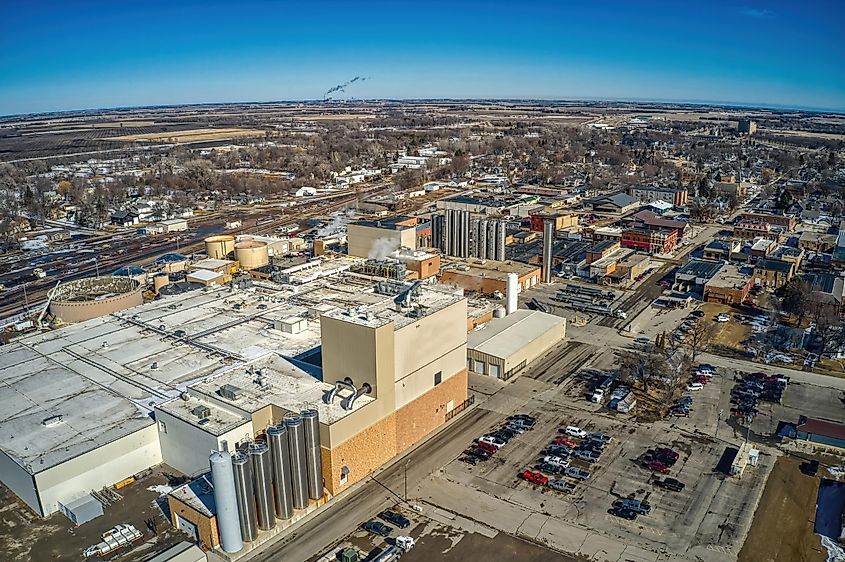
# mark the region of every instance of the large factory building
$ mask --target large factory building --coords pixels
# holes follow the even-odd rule
[[[242,542],[255,545],[356,482],[445,423],[447,414],[467,401],[467,303],[460,291],[437,284],[374,279],[338,269],[330,260],[311,269],[307,284],[287,285],[265,282],[247,289],[205,288],[25,338],[0,349],[0,407],[6,415],[0,422],[0,480],[42,517],[61,510],[72,518],[74,508],[95,502],[91,492],[113,485],[162,462],[187,475],[214,482],[213,501],[202,503],[202,485],[180,491],[177,524],[213,549],[218,541],[227,552],[242,552]]]

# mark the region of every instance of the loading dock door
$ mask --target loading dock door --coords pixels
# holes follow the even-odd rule
[[[177,525],[178,529],[179,529],[187,534],[196,542],[198,541],[198,531],[197,526],[193,523],[187,520],[178,514],[176,514],[177,521]]]

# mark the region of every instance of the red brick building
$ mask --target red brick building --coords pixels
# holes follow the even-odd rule
[[[667,253],[673,250],[677,244],[678,240],[678,234],[676,230],[662,229],[651,230],[643,228],[630,228],[623,231],[621,242],[621,247],[645,251],[650,254],[661,253]]]

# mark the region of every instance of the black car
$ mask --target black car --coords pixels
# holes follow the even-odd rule
[[[383,537],[389,536],[393,529],[390,527],[380,522],[376,521],[368,521],[362,525],[362,528],[367,531]]]
[[[565,467],[554,465],[550,463],[539,463],[535,468],[539,471],[544,473],[553,475],[558,474],[562,474]]]
[[[511,416],[510,416],[506,419],[511,420],[522,419],[531,422],[536,422],[536,418],[526,414],[516,414]]]
[[[482,462],[482,459],[478,457],[469,455],[466,455],[460,458],[461,461],[471,465],[474,466]]]
[[[489,460],[491,458],[492,454],[488,451],[475,447],[465,450],[466,455],[478,458],[483,461]]]
[[[410,526],[410,520],[399,514],[391,511],[386,510],[378,514],[378,517],[383,520],[394,525],[399,528],[404,529]]]
[[[680,492],[685,488],[685,484],[681,482],[676,479],[668,477],[662,480],[658,479],[655,480],[654,484],[656,485],[673,491]]]
[[[516,435],[506,430],[500,430],[490,434],[490,435],[503,441],[506,443],[510,441],[510,440]]]
[[[634,520],[637,518],[637,514],[634,510],[627,508],[616,506],[608,510],[609,514],[628,520]]]

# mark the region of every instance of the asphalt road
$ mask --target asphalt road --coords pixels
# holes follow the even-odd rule
[[[431,474],[459,455],[469,443],[503,418],[501,414],[477,406],[454,420],[439,432],[384,469],[367,478],[361,486],[335,501],[319,512],[316,516],[297,527],[281,541],[272,544],[247,559],[252,562],[304,561],[324,553],[349,533],[379,512],[401,500],[405,483],[405,471],[407,466],[407,485],[409,493]]]

